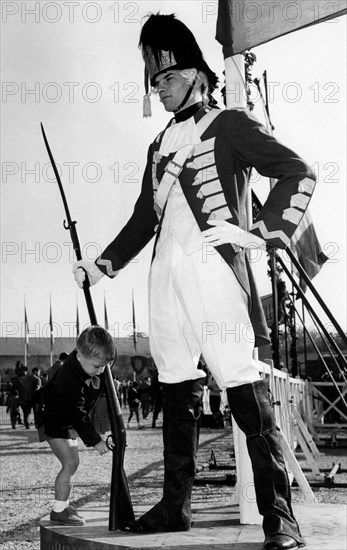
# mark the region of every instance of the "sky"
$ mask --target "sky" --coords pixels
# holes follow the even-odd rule
[[[193,1],[82,2],[2,2],[2,19],[1,239],[2,249],[1,302],[1,337],[23,336],[24,306],[25,301],[31,338],[49,336],[49,304],[51,299],[55,337],[74,335],[77,303],[82,327],[89,323],[83,295],[76,285],[71,272],[74,259],[69,233],[63,226],[65,216],[59,191],[49,164],[40,129],[42,122],[61,175],[72,219],[76,221],[83,257],[92,262],[116,235],[129,218],[140,189],[148,146],[170,118],[156,97],[152,98],[153,118],[142,118],[143,62],[137,46],[143,18],[150,12],[174,13],[192,29],[209,64],[222,80],[223,62],[221,47],[215,39],[217,2]],[[315,170],[318,180],[310,208],[320,243],[329,260],[314,280],[314,285],[342,327],[346,330],[346,216],[345,113],[346,17],[286,35],[254,49],[257,59],[252,75],[259,78],[267,71],[270,96],[270,107],[275,136],[305,159]],[[132,321],[131,297],[134,292],[138,331],[148,332],[147,281],[153,242],[113,280],[105,277],[91,290],[99,323],[103,324],[103,302],[106,297],[110,330],[115,337],[130,334]],[[253,262],[260,295],[271,293],[265,261]],[[268,193],[268,182],[254,177],[254,189],[263,201]],[[256,115],[263,121],[260,101],[253,88]],[[216,98],[222,107],[221,97],[217,92]]]

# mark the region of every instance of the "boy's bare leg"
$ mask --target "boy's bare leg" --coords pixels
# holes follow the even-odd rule
[[[71,439],[66,439],[55,438],[48,440],[48,442],[53,452],[61,463],[62,467],[55,480],[55,499],[61,501],[66,501],[69,499],[73,485],[73,478],[79,464],[78,447],[77,440]]]

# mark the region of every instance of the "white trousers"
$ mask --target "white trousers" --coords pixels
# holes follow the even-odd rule
[[[176,383],[205,376],[204,372],[196,368],[201,354],[221,390],[230,387],[252,382],[259,379],[259,362],[253,359],[254,335],[247,308],[247,296],[238,282],[233,272],[215,249],[209,246],[188,255],[183,250],[172,234],[163,247],[158,243],[155,259],[152,264],[149,279],[149,332],[151,353],[159,372],[159,380],[164,383]]]

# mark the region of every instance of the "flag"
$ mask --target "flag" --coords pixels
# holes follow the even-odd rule
[[[317,274],[318,274],[325,262],[329,259],[322,250],[316,234],[313,222],[309,210],[306,211],[291,240],[290,247],[293,253],[305,271],[311,281]],[[306,288],[306,284],[297,272],[301,289],[305,292]]]
[[[309,210],[307,208],[290,242],[290,248],[293,253],[305,271],[311,281],[318,273],[328,258],[322,250],[317,237]],[[260,87],[259,81],[257,85],[264,109],[264,113],[266,121],[266,126],[271,134],[273,134],[273,128],[271,122],[267,103],[265,100]],[[299,282],[301,289],[305,292],[306,288],[306,284],[295,268],[294,268],[297,276],[299,277]],[[252,190],[252,195],[253,201],[260,210],[261,203]],[[265,88],[267,88],[266,70],[263,75]],[[270,179],[271,188],[276,183]]]
[[[134,351],[135,355],[137,351],[137,334],[135,317],[135,313],[134,296],[134,292],[132,289],[132,313],[133,331],[133,337]]]
[[[25,345],[24,362],[26,367],[27,365],[27,358],[30,357],[29,346],[29,327],[27,317],[26,307],[25,298],[24,300],[24,321],[25,341]]]
[[[50,296],[50,310],[49,317],[50,337],[50,360],[51,366],[53,363],[53,352],[54,342],[53,327],[52,314],[51,295]]]
[[[134,376],[142,374],[147,364],[147,359],[145,356],[135,355],[130,358],[131,365],[134,371]]]
[[[223,46],[223,53],[226,58],[265,43],[281,36],[318,23],[334,19],[347,13],[347,0],[337,0],[333,2],[321,2],[314,0],[287,1],[269,0],[219,0],[216,37],[217,41]]]
[[[80,331],[79,314],[78,307],[78,303],[76,300],[76,338],[78,339]]]
[[[106,305],[105,292],[104,294],[104,327],[108,332],[109,328],[108,318]]]

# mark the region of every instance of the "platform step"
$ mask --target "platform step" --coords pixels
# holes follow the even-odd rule
[[[108,507],[91,507],[80,509],[87,521],[86,525],[82,527],[55,525],[46,517],[41,522],[41,550],[170,550],[261,550],[263,546],[263,533],[260,526],[240,525],[238,505],[228,505],[224,502],[209,502],[193,505],[194,523],[190,532],[162,533],[148,535],[128,534],[108,531]],[[296,504],[294,510],[307,544],[304,550],[346,550],[346,509],[345,505],[323,504]],[[135,511],[137,517],[147,510],[149,506],[136,506]]]

